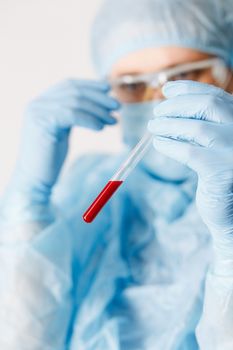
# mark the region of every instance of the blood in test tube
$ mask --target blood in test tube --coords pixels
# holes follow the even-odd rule
[[[84,221],[88,223],[91,223],[95,218],[104,206],[108,201],[121,185],[124,181],[120,181],[116,180],[118,181],[109,181],[107,184],[93,202],[84,214],[83,217]]]

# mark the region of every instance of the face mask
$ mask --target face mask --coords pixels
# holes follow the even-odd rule
[[[124,104],[122,107],[120,112],[122,125],[123,139],[124,143],[131,148],[133,148],[141,138],[147,130],[147,125],[150,119],[152,119],[155,117],[153,113],[154,107],[161,101],[153,101],[140,103]],[[158,152],[151,146],[147,153],[144,157],[139,166],[143,167],[146,171],[158,177],[162,178],[166,180],[177,181],[181,181],[187,179],[191,175],[192,171],[187,167],[163,155]]]

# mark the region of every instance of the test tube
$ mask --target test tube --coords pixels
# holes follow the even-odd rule
[[[151,133],[147,132],[132,150],[127,158],[122,164],[118,170],[109,181],[93,202],[86,211],[83,216],[84,221],[87,223],[91,223],[116,191],[119,188],[146,153],[153,140],[153,136]]]

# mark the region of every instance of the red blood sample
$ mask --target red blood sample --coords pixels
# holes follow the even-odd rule
[[[83,218],[85,222],[90,223],[94,220],[97,215],[112,196],[121,185],[124,181],[109,181],[107,184],[96,198],[94,201],[84,214]]]

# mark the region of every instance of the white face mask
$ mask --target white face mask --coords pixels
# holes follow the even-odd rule
[[[122,124],[123,138],[124,143],[131,148],[135,146],[147,130],[148,121],[155,117],[153,112],[155,106],[161,101],[156,101],[138,103],[124,104],[120,111]],[[191,175],[192,171],[187,167],[159,153],[151,146],[151,147],[140,163],[140,166],[153,175],[160,177],[167,180],[176,181],[181,181],[187,179]]]

